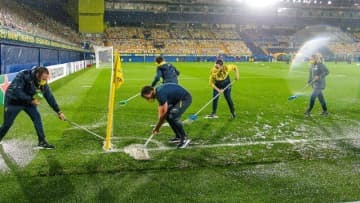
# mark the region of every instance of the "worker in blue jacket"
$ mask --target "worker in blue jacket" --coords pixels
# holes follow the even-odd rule
[[[157,65],[156,75],[155,76],[153,81],[151,85],[151,87],[155,87],[155,86],[160,80],[161,77],[163,79],[162,83],[171,83],[178,84],[178,80],[177,77],[178,77],[180,73],[172,64],[168,63],[166,63],[163,57],[159,56],[157,58],[156,56],[155,62]]]
[[[18,73],[8,88],[5,94],[4,119],[3,123],[0,128],[0,143],[12,125],[19,112],[23,110],[31,119],[35,127],[38,138],[38,148],[47,149],[52,149],[56,147],[50,144],[46,140],[42,122],[40,114],[37,107],[40,103],[40,98],[44,97],[47,102],[58,115],[61,120],[65,120],[65,115],[61,112],[59,107],[46,81],[49,79],[49,70],[44,67],[36,67],[30,70],[24,70]]]

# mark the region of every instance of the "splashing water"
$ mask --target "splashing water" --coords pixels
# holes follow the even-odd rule
[[[300,67],[305,62],[314,54],[320,52],[320,50],[326,47],[332,38],[331,36],[318,36],[320,37],[316,37],[305,42],[301,47],[296,54],[296,55],[291,64],[291,69],[289,70]]]

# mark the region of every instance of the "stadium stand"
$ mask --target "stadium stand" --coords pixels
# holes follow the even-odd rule
[[[35,35],[62,42],[70,42],[87,47],[91,45],[98,45],[111,44],[118,48],[122,53],[137,53],[199,55],[217,55],[222,54],[234,56],[266,56],[276,53],[290,53],[295,51],[307,40],[320,34],[323,29],[332,33],[336,38],[323,52],[329,55],[342,55],[359,51],[359,44],[353,43],[360,40],[360,32],[347,32],[339,28],[323,25],[319,27],[309,26],[302,26],[311,20],[316,21],[317,10],[312,13],[305,12],[306,5],[294,7],[290,5],[287,13],[279,13],[281,19],[276,18],[281,25],[264,25],[264,21],[254,18],[258,24],[252,24],[252,20],[242,24],[233,23],[240,19],[241,14],[235,19],[229,17],[230,13],[241,11],[226,6],[227,2],[209,1],[186,1],[179,7],[176,2],[167,1],[151,2],[129,1],[125,3],[116,1],[105,1],[106,7],[105,20],[109,26],[104,34],[78,33],[73,28],[73,24],[66,15],[61,15],[61,6],[52,4],[41,5],[39,0],[30,1],[20,0],[1,0],[0,5],[0,25]],[[297,20],[297,28],[291,26],[292,18],[286,18],[293,11],[297,11],[307,18]],[[332,6],[314,8],[324,10],[324,15],[328,15],[328,9]],[[330,18],[320,21],[332,24],[338,23]],[[203,4],[208,4],[213,6],[200,7]],[[353,11],[344,11],[346,15]],[[42,13],[41,9],[47,10]],[[315,15],[314,19],[309,18]]]
[[[200,28],[190,27],[192,28],[188,28],[190,29],[188,30],[190,34],[193,39],[215,39],[215,38],[214,34],[209,31],[211,30]]]
[[[141,38],[139,32],[139,28],[133,27],[111,27],[107,29],[106,32],[108,38],[126,39],[137,39]]]
[[[196,48],[197,46],[195,41],[193,40],[175,39],[170,39],[172,40],[168,40],[164,41],[166,45],[161,51],[162,53],[179,54],[196,54]]]
[[[107,38],[105,35],[106,34],[85,34],[81,33],[80,35],[81,41],[83,44],[84,48],[92,48],[89,46],[93,45],[98,46],[104,46],[104,42],[106,42]]]
[[[187,24],[180,24],[178,25],[174,25],[170,26],[169,33],[171,38],[174,39],[191,39],[191,37],[189,31],[187,29]]]
[[[247,55],[252,55],[252,52],[250,50],[243,41],[237,40],[224,40],[226,41],[222,41],[224,45],[228,51],[228,54],[235,56],[239,56],[244,55],[249,56]]]
[[[335,42],[330,44],[329,43],[329,48],[334,54],[339,55],[347,55],[357,51],[360,51],[359,49],[360,43],[347,43]]]
[[[310,37],[318,36],[325,27],[311,28],[298,31],[292,28],[256,28],[242,29],[241,32],[234,29],[220,29],[215,26],[199,27],[183,24],[178,26],[170,25],[162,25],[163,28],[150,27],[146,28],[140,27],[112,27],[107,29],[106,36],[114,45],[120,49],[122,53],[158,53],[210,55],[226,54],[236,56],[263,55],[270,55],[274,53],[289,53],[293,52]],[[342,54],[346,54],[350,51],[357,51],[353,44],[342,43],[347,42],[354,42],[349,34],[345,34],[339,29],[332,30],[336,40],[326,48],[321,51],[329,56]],[[333,29],[327,27],[325,29]]]
[[[356,40],[356,41],[360,41],[360,32],[352,32],[351,34],[353,35]]]
[[[244,55],[251,55],[250,51],[245,44],[240,38],[239,34],[233,30],[216,29],[191,27],[190,29],[182,29],[189,25],[180,25],[184,27],[174,26],[167,26],[161,29],[159,28],[123,27],[112,27],[106,30],[106,36],[112,43],[115,46],[123,53],[160,53],[183,54],[215,55],[221,54]],[[163,44],[163,46],[156,46],[156,44]],[[217,40],[214,38],[220,38]]]
[[[21,4],[11,0],[2,0],[0,3],[0,25],[28,33],[35,35],[41,36],[58,41],[66,42],[70,42],[78,44],[80,43],[80,38],[78,33],[71,28],[62,24],[43,14],[36,10],[32,9],[25,4]]]
[[[169,39],[170,37],[169,31],[168,33],[166,30],[165,30],[158,28],[155,28],[147,30],[151,33],[149,33],[150,35],[149,37],[152,39]]]
[[[221,29],[212,29],[212,34],[213,32],[216,39],[220,39],[220,40],[222,39],[227,40],[225,39],[235,40],[239,40],[240,38],[239,34],[234,30],[225,29],[227,30]]]

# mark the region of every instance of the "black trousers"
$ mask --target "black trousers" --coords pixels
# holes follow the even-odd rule
[[[318,98],[321,104],[323,111],[327,111],[327,107],[325,99],[322,92],[322,89],[315,88],[313,91],[312,95],[311,96],[309,106],[307,111],[309,112],[313,109],[315,102],[316,98]]]
[[[34,125],[38,137],[38,141],[41,142],[45,141],[45,136],[42,123],[40,114],[36,106],[30,105],[31,106],[23,105],[17,105],[5,104],[4,117],[3,123],[1,127],[0,128],[0,139],[1,141],[12,125],[15,119],[19,113],[20,111],[24,110],[31,119]]]
[[[169,124],[175,134],[176,137],[181,139],[183,141],[186,137],[187,136],[183,128],[183,123],[182,125],[181,117],[182,115],[191,104],[192,103],[192,99],[191,95],[187,95],[185,98],[176,104],[175,105],[171,105],[168,110],[168,114],[166,118],[166,120]]]
[[[231,96],[231,88],[233,87],[229,86],[224,92],[224,96],[226,100],[229,107],[231,113],[234,113],[235,111],[233,102]],[[229,77],[222,81],[217,81],[215,82],[215,86],[221,89],[223,89],[228,85],[231,83],[230,80],[230,78]],[[212,114],[216,114],[218,103],[218,101],[220,96],[217,97],[217,98],[213,100],[212,107]],[[213,90],[213,97],[215,97],[218,93],[219,92],[214,89]]]

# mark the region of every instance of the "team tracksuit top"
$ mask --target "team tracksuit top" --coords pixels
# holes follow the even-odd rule
[[[153,87],[157,84],[160,79],[160,77],[163,78],[163,83],[173,83],[178,84],[178,80],[177,77],[178,77],[180,73],[172,64],[164,62],[161,62],[157,68],[157,70],[156,75],[151,85]]]
[[[18,73],[8,88],[5,95],[5,103],[9,105],[15,105],[30,106],[34,96],[37,94],[37,90],[40,90],[46,100],[55,112],[60,112],[60,109],[52,93],[51,92],[50,88],[47,83],[43,86],[39,87],[36,84],[36,78],[34,69],[30,70],[24,70]]]
[[[216,68],[215,66],[211,69],[210,73],[209,82],[210,86],[214,88],[215,86],[219,87],[219,85],[221,86],[220,88],[227,85],[229,82],[230,84],[229,74],[231,71],[235,71],[237,70],[237,66],[232,64],[227,64],[229,65],[223,65],[223,68],[221,69]]]

